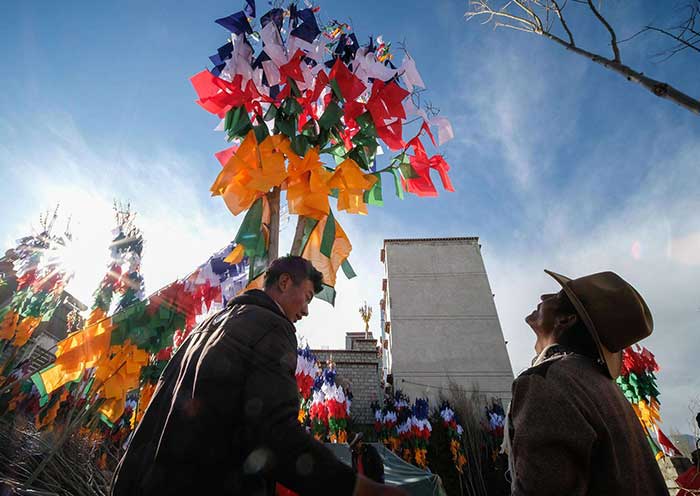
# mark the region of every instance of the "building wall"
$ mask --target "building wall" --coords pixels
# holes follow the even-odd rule
[[[512,370],[477,238],[447,238],[416,240],[386,240],[382,254],[385,267],[385,293],[387,344],[391,357],[390,361],[394,387],[405,391],[411,398],[428,397],[437,400],[441,391],[447,394],[451,380],[470,392],[476,389],[487,399],[496,398],[508,401],[511,396]]]
[[[354,338],[350,342],[351,349],[341,350],[313,350],[319,361],[324,363],[331,359],[335,364],[337,373],[338,383],[345,387],[349,385],[353,394],[353,398],[351,406],[351,416],[359,423],[368,424],[374,421],[371,403],[382,399],[380,382],[381,376],[381,363],[377,351],[377,341],[374,339]]]

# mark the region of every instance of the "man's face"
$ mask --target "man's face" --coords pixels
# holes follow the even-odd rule
[[[296,285],[289,275],[285,273],[281,275],[277,283],[279,291],[279,298],[277,298],[277,302],[282,308],[285,314],[290,321],[295,322],[308,315],[308,305],[314,297],[314,287],[311,280],[307,279]]]
[[[553,333],[559,314],[559,306],[560,302],[558,293],[541,294],[540,302],[532,313],[525,317],[525,321],[533,330],[539,336],[548,336]]]

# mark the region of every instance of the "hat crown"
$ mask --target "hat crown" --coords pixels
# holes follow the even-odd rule
[[[651,313],[643,298],[633,287],[618,275],[609,271],[589,275],[568,281],[566,285],[584,308],[594,326],[601,343],[610,351],[615,353],[649,336],[653,330],[653,321]]]

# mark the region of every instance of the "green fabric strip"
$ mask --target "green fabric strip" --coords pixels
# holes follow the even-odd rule
[[[283,134],[291,139],[296,133],[296,117],[292,116],[283,117],[279,111],[278,115],[275,121],[275,128],[279,133]]]
[[[343,110],[334,102],[330,102],[318,122],[320,128],[328,130],[337,125],[340,121],[340,119],[343,114]]]
[[[323,283],[323,289],[314,296],[319,299],[327,302],[334,306],[335,299],[336,295],[336,292],[334,288]]]
[[[335,220],[333,214],[330,209],[329,212],[322,237],[320,249],[320,253],[324,255],[329,258],[331,257],[333,245],[334,245],[336,232]]]
[[[289,97],[285,98],[280,107],[280,111],[284,114],[288,116],[298,116],[303,110],[303,108],[295,98]]]
[[[329,83],[333,93],[338,100],[343,101],[343,96],[339,86],[336,79],[331,79]]]
[[[296,135],[290,140],[292,149],[295,153],[301,157],[305,156],[305,154],[309,146],[309,141],[307,137],[303,135]]]
[[[260,143],[266,138],[269,136],[269,130],[266,124],[264,123],[263,123],[261,124],[253,127],[253,128],[257,142]]]
[[[40,398],[40,407],[42,407],[48,402],[49,398],[45,386],[41,377],[41,372],[47,371],[57,366],[52,365],[47,367],[41,371],[36,373],[31,376],[31,380],[34,384],[39,392]]]
[[[292,78],[288,77],[287,78],[287,85],[289,85],[291,92],[291,93],[294,97],[298,98],[302,96],[300,91],[296,83]]]
[[[376,182],[372,188],[364,194],[364,202],[371,205],[380,206],[384,205],[382,193],[381,175],[377,173],[378,174],[374,174],[377,178]]]
[[[401,163],[399,166],[402,176],[406,179],[412,179],[420,177],[420,176],[415,170],[410,163]]]
[[[401,182],[398,169],[394,168],[391,168],[390,171],[393,174],[395,186],[396,196],[401,199],[404,199],[404,191]]]
[[[104,414],[100,413],[99,417],[101,421],[105,423],[110,429],[113,428],[114,424],[114,423],[109,420]]]
[[[341,267],[346,277],[349,279],[356,277],[356,274],[353,268],[347,259],[346,258],[341,265]]]
[[[271,104],[268,108],[263,118],[264,121],[269,121],[273,120],[276,116],[277,112],[277,108],[273,105]]]
[[[655,457],[659,455],[658,454],[662,452],[662,451],[654,441],[650,434],[646,431],[646,436],[650,447]]]
[[[354,147],[347,155],[354,160],[364,171],[369,171],[371,166],[371,161],[369,157],[365,151],[364,147]]]
[[[224,127],[228,135],[229,140],[239,137],[245,136],[253,127],[248,114],[244,106],[240,106],[230,110],[227,112],[224,123]]]
[[[235,242],[244,246],[245,254],[250,257],[262,254],[258,253],[259,247],[259,240],[262,236],[261,230],[263,209],[263,200],[261,197],[253,204],[246,214],[235,238]]]
[[[249,279],[249,283],[264,273],[269,263],[267,253],[263,256],[256,256],[249,259],[250,264]]]
[[[301,253],[303,253],[305,249],[311,234],[317,225],[318,224],[318,220],[307,217],[305,217],[304,231],[301,244]]]
[[[82,394],[85,395],[89,393],[95,381],[95,377],[94,376],[90,378],[84,389]]]

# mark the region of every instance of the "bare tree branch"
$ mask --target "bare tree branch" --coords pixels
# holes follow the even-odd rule
[[[497,28],[502,27],[524,32],[529,33],[533,33],[533,29],[527,29],[505,23],[499,22],[495,22],[494,27]]]
[[[593,12],[596,17],[605,27],[608,31],[610,35],[611,40],[611,44],[614,56],[614,62],[621,62],[619,49],[617,43],[616,35],[613,29],[604,17],[600,13],[591,0],[587,0],[589,8]]]
[[[641,32],[647,32],[651,31],[659,33],[676,41],[678,43],[669,49],[661,52],[654,56],[667,55],[663,60],[667,60],[676,54],[687,49],[690,49],[700,53],[700,33],[695,26],[697,20],[700,15],[700,0],[696,0],[695,4],[685,5],[689,11],[686,18],[677,25],[669,28],[660,28],[656,26],[646,26]]]
[[[669,100],[700,116],[700,101],[679,90],[667,83],[650,78],[626,65],[622,64],[616,35],[612,27],[594,6],[591,0],[570,0],[575,3],[586,5],[606,28],[610,35],[614,58],[608,58],[575,45],[573,34],[562,13],[566,0],[561,6],[557,0],[524,0],[510,0],[495,7],[497,0],[470,0],[471,10],[464,15],[469,19],[481,16],[486,18],[485,23],[493,22],[496,27],[503,27],[542,36],[579,55],[614,72],[627,80],[638,84],[660,98]],[[553,32],[549,23],[544,27],[535,8],[553,11],[559,19],[568,41]],[[686,29],[679,36],[695,35],[695,17],[691,17],[681,28]],[[509,9],[515,9],[514,4],[526,17],[512,13]],[[686,42],[693,44],[686,36]],[[692,10],[695,14],[700,10]],[[700,7],[700,0],[696,1]]]
[[[493,10],[488,3],[488,0],[474,0],[470,3],[474,6],[475,11],[467,12],[466,17],[469,19],[479,16],[487,16],[485,23],[491,22],[495,18],[502,18],[511,20],[521,24],[520,29],[528,32],[537,33],[537,24],[534,22],[525,18],[517,16],[508,12],[505,10],[511,2],[499,10]],[[499,25],[505,27],[504,23]]]
[[[559,19],[562,26],[568,35],[571,46],[575,46],[573,35],[564,19],[562,12],[563,7],[559,6],[556,0],[551,0],[556,14]]]
[[[679,42],[682,47],[674,50],[674,54],[678,52],[687,48],[700,52],[700,47],[696,46],[690,42],[680,36],[675,35],[665,30],[651,26],[647,26],[641,31],[653,31],[658,32],[675,40]]]
[[[670,38],[678,42],[669,48],[661,51],[653,55],[652,58],[663,57],[662,62],[666,61],[678,53],[689,49],[700,54],[700,32],[695,27],[696,22],[700,14],[700,0],[696,0],[696,5],[690,4],[685,6],[689,11],[686,18],[677,25],[666,28],[662,28],[652,25],[648,25],[630,37],[620,41],[619,43],[627,42],[642,34],[651,32],[660,34],[664,37]]]
[[[528,14],[535,22],[540,31],[543,31],[543,25],[540,19],[533,10],[523,4],[522,0],[511,0]]]

